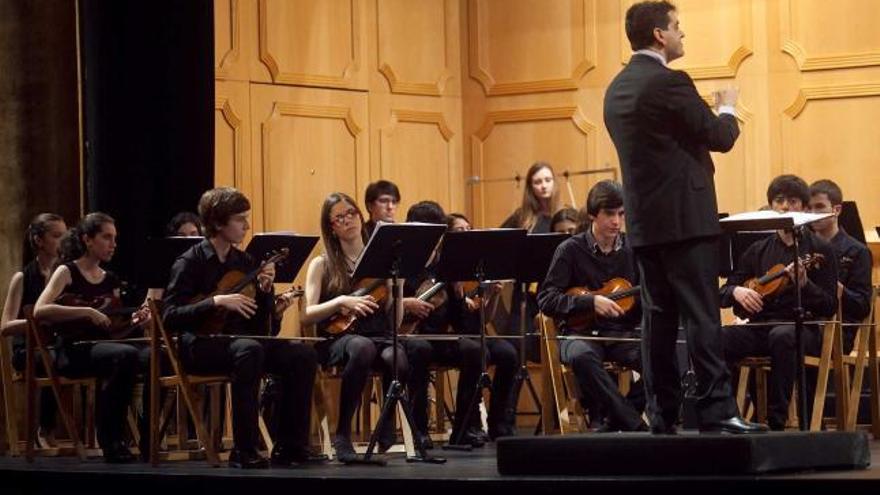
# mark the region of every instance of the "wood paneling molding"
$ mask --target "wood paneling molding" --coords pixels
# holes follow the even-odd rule
[[[392,114],[398,122],[406,122],[432,124],[436,125],[438,129],[445,141],[449,142],[454,134],[452,130],[449,126],[443,114],[439,112],[433,112],[416,110],[400,109],[394,109]]]
[[[789,107],[784,110],[784,114],[793,119],[797,118],[803,111],[808,101],[813,100],[862,97],[875,96],[880,95],[880,83],[867,83],[863,84],[831,85],[808,87],[801,88],[795,100]]]
[[[221,57],[215,69],[215,77],[220,78],[228,77],[230,68],[238,59],[240,54],[241,40],[240,0],[230,0],[230,10],[229,14],[230,20],[230,47]]]
[[[234,163],[234,173],[235,187],[241,188],[243,181],[243,145],[242,141],[243,137],[241,128],[242,120],[236,113],[232,107],[229,97],[222,95],[215,96],[215,110],[220,110],[223,119],[233,132],[233,139],[234,153],[233,157]]]
[[[574,47],[579,51],[580,59],[573,69],[570,77],[525,81],[497,81],[483,62],[489,57],[484,53],[485,47],[481,40],[481,19],[479,15],[479,0],[470,0],[468,20],[469,28],[469,65],[470,75],[480,83],[488,96],[519,94],[577,89],[580,80],[585,74],[596,66],[597,52],[597,40],[596,7],[595,0],[581,0],[583,16],[578,20],[583,30],[583,44],[579,46],[573,42]]]

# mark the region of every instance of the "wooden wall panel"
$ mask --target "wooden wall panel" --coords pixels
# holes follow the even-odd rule
[[[880,175],[875,164],[880,162],[880,149],[876,146],[880,133],[875,123],[877,113],[880,109],[880,85],[874,85],[868,94],[867,88],[863,88],[865,96],[855,97],[847,92],[851,87],[824,87],[822,96],[805,104],[800,113],[794,114],[797,107],[788,110],[793,117],[784,121],[784,146],[783,153],[786,172],[797,174],[809,182],[824,178],[831,178],[840,185],[846,199],[856,199],[865,228],[871,229],[880,223]]]
[[[378,47],[378,68],[392,93],[437,96],[447,94],[456,87],[447,83],[459,72],[458,7],[457,2],[453,0],[376,0],[376,35]]]
[[[430,99],[407,97],[375,97],[371,106],[373,133],[373,176],[386,178],[396,183],[401,189],[402,201],[398,211],[398,221],[404,219],[409,206],[421,200],[435,200],[448,211],[463,211],[461,149],[460,102],[456,99]]]
[[[829,3],[817,0],[781,0],[781,18],[780,29],[783,45],[782,50],[794,58],[800,70],[807,71],[840,68],[875,66],[880,65],[880,35],[877,30],[877,25],[880,20],[880,13],[874,0],[839,0],[833,4],[833,16],[829,11]]]
[[[252,191],[250,145],[251,141],[250,126],[249,84],[245,82],[217,81],[215,91],[215,186],[234,186],[248,193]]]
[[[259,0],[257,11],[258,62],[264,65],[270,76],[269,83],[355,89],[366,89],[366,80],[364,68],[365,50],[365,0]]]
[[[576,89],[581,77],[596,64],[596,12],[595,0],[561,0],[550,2],[539,0],[470,0],[468,14],[470,51],[469,56],[470,75],[479,81],[487,95],[517,94]]]
[[[556,107],[501,110],[488,113],[481,128],[472,137],[471,156],[474,174],[488,180],[519,174],[524,175],[532,163],[539,160],[551,162],[558,171],[576,168],[578,164],[595,163],[595,136],[598,131],[596,124],[587,120],[577,106]],[[484,181],[472,189],[473,199],[473,219],[478,225],[487,227],[498,226],[521,202],[523,183]],[[560,176],[558,185],[563,186],[563,181]]]
[[[266,86],[252,86],[252,131],[254,146],[255,181],[258,185],[254,198],[263,211],[260,219],[255,219],[255,227],[268,231],[287,230],[308,233],[320,232],[319,217],[321,204],[326,195],[335,191],[341,191],[356,197],[368,179],[367,97],[363,93]]]

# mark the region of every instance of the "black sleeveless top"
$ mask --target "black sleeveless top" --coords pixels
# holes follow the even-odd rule
[[[24,310],[26,306],[33,306],[46,286],[46,280],[40,270],[40,266],[35,258],[23,268],[22,272],[23,276],[22,287],[22,297],[17,318],[22,319],[26,318]],[[25,345],[25,337],[22,335],[16,335],[13,339],[13,348],[16,349]]]
[[[391,337],[391,328],[388,316],[384,310],[384,306],[380,304],[380,308],[372,314],[364,318],[358,318],[352,333],[372,338]],[[321,297],[318,303],[323,303],[343,294],[342,292],[331,293],[327,287],[328,272],[325,268],[325,275],[322,281],[322,286]],[[330,317],[322,321],[316,325],[319,335],[326,336],[324,330],[330,322]],[[324,255],[324,262],[326,267],[328,263],[328,258]]]
[[[85,299],[108,297],[113,297],[115,290],[121,287],[121,282],[115,274],[109,271],[105,271],[105,275],[102,281],[96,284],[89,282],[82,273],[75,262],[69,262],[64,264],[68,269],[71,275],[71,283],[65,287],[62,295],[69,294]],[[106,331],[96,327],[89,320],[78,320],[56,325],[59,339],[62,344],[72,343],[78,340],[95,340],[107,337]]]

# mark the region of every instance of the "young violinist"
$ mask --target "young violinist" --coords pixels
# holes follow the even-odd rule
[[[766,326],[735,326],[724,328],[722,333],[725,358],[732,370],[742,358],[752,356],[769,356],[771,361],[768,396],[768,426],[773,430],[783,430],[786,422],[796,370],[795,328],[792,322],[795,316],[796,296],[794,286],[794,240],[792,232],[781,230],[751,245],[740,258],[739,265],[720,290],[721,307],[734,307],[734,312],[742,318],[747,318],[751,324],[767,322]],[[809,319],[824,319],[832,316],[837,310],[837,264],[831,246],[808,230],[804,228],[799,241],[800,254],[825,257],[817,266],[807,270],[803,263],[798,263],[803,307]],[[768,205],[776,212],[803,212],[810,201],[810,191],[803,179],[793,175],[781,175],[772,180],[767,191]],[[767,275],[779,264],[786,268],[777,270],[786,281],[776,292],[761,294],[761,287],[751,288],[746,286],[748,281]],[[814,325],[805,325],[803,337],[807,354],[818,355],[820,348],[819,329]]]
[[[411,366],[409,387],[414,413],[414,419],[419,437],[428,448],[432,445],[428,432],[428,387],[429,381],[428,364],[433,363],[457,367],[460,371],[457,390],[456,402],[459,406],[455,412],[451,441],[459,438],[459,430],[463,427],[464,415],[480,375],[480,346],[475,340],[462,338],[456,341],[432,341],[413,339],[407,340],[405,345]],[[429,302],[435,305],[429,315],[418,320],[417,333],[430,334],[449,334],[450,320],[450,305],[459,304],[463,301],[456,297],[453,284],[445,285]],[[446,224],[446,216],[440,205],[432,201],[423,201],[412,205],[407,213],[406,221],[439,224]],[[434,286],[438,259],[436,255],[421,275],[406,280],[404,284],[404,296],[416,297]],[[461,435],[462,442],[474,446],[482,446],[484,442],[479,436],[467,431]]]
[[[10,282],[0,324],[0,336],[13,336],[13,347],[12,364],[17,371],[24,371],[26,364],[25,341],[24,335],[26,323],[24,311],[25,307],[34,305],[58,263],[61,240],[67,232],[66,224],[61,216],[51,213],[43,213],[36,216],[30,223],[26,231],[24,258],[26,263],[21,271],[14,274]],[[49,446],[54,446],[55,417],[57,408],[51,388],[42,388],[40,399],[40,409],[38,438]]]
[[[191,372],[210,374],[219,373],[230,374],[232,379],[233,449],[229,457],[229,466],[239,468],[264,468],[270,465],[284,467],[325,460],[308,450],[311,396],[317,367],[314,349],[310,346],[292,341],[247,338],[248,335],[265,336],[274,331],[271,323],[274,301],[274,263],[261,263],[238,248],[249,228],[250,202],[242,193],[230,186],[205,191],[199,202],[198,209],[208,237],[181,255],[173,265],[165,295],[164,324],[180,334],[180,354],[184,367]],[[283,395],[280,414],[283,419],[269,462],[258,453],[258,421],[260,382],[265,372],[274,375],[280,380]],[[247,273],[259,268],[254,298],[242,293],[215,294],[223,276],[232,271]],[[218,338],[197,335],[197,330],[221,309],[226,311],[225,325],[221,332],[236,338]]]
[[[839,224],[839,216],[842,210],[843,196],[840,187],[833,181],[825,179],[814,182],[810,187],[810,212],[815,213],[833,213],[832,217],[812,223],[811,228],[817,236],[831,244],[837,258],[838,266],[838,295],[841,300],[842,322],[852,324],[861,323],[870,313],[872,257],[870,250],[864,245],[848,234]],[[852,350],[857,326],[843,326],[843,350],[846,355]]]
[[[316,346],[320,362],[326,365],[343,367],[342,375],[338,419],[333,445],[338,461],[345,463],[356,462],[357,458],[351,439],[352,420],[361,400],[363,390],[371,370],[375,368],[383,370],[383,385],[387,389],[392,376],[392,352],[388,303],[370,294],[350,295],[355,289],[355,282],[352,277],[356,263],[364,248],[367,240],[363,216],[355,201],[348,195],[338,192],[329,195],[323,203],[320,220],[324,253],[310,261],[307,273],[305,291],[305,307],[299,319],[303,325],[317,325],[318,334],[332,337]],[[331,336],[326,332],[335,315],[356,315],[357,319],[353,329]],[[379,450],[384,453],[394,442],[394,431],[392,422],[386,422],[379,433]],[[402,383],[406,384],[408,367],[405,349],[398,345],[398,376]]]
[[[85,216],[78,226],[68,232],[62,242],[62,264],[54,272],[35,304],[34,316],[42,324],[48,324],[57,335],[55,364],[62,377],[95,376],[101,380],[97,400],[97,435],[106,463],[129,463],[135,459],[124,442],[123,426],[137,376],[141,368],[138,348],[130,344],[114,342],[87,343],[82,341],[107,339],[111,321],[106,314],[90,306],[66,305],[56,302],[63,295],[85,301],[105,298],[117,301],[120,295],[121,282],[112,272],[104,270],[100,264],[109,262],[115,252],[117,232],[114,219],[105,213],[94,212]]]
[[[519,355],[513,343],[504,339],[487,339],[487,364],[495,366],[491,389],[491,398],[488,410],[487,421],[489,441],[500,437],[516,435],[516,411],[518,395],[513,386],[516,373],[520,366]],[[479,336],[480,332],[480,300],[465,290],[465,285],[456,282],[449,307],[449,319],[456,332],[461,335]],[[471,412],[470,421],[462,441],[477,445],[484,441],[485,436],[480,421],[478,410],[476,408]],[[467,217],[459,213],[451,213],[447,218],[447,225],[449,232],[470,231],[472,227]],[[486,292],[486,306],[491,307],[499,302],[498,286],[490,286]],[[459,383],[459,391],[464,386],[469,401],[470,394],[474,389],[475,383],[468,385],[460,376]],[[467,402],[460,402],[456,403],[466,408]]]
[[[641,318],[641,311],[637,301],[627,312],[608,294],[573,295],[566,292],[573,287],[582,287],[595,292],[613,278],[623,278],[635,287],[639,282],[633,251],[621,229],[624,223],[623,189],[619,183],[607,179],[595,184],[588,193],[586,208],[590,224],[587,230],[564,241],[557,249],[539,295],[540,311],[557,320],[561,335],[572,336],[578,335],[613,338],[636,338],[640,336],[636,328]],[[640,415],[644,406],[644,391],[641,382],[632,385],[630,398],[619,393],[616,383],[604,369],[603,361],[613,361],[640,373],[642,369],[640,342],[579,340],[573,339],[560,341],[560,360],[572,368],[592,418],[604,417],[604,424],[599,426],[599,431],[631,431],[648,430]],[[595,315],[593,323],[583,329],[566,322],[570,317],[585,314]]]

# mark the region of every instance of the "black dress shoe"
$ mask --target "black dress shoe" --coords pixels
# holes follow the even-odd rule
[[[653,420],[650,425],[650,432],[655,435],[677,435],[677,429],[674,423],[667,423],[663,420]]]
[[[729,418],[713,422],[705,423],[700,426],[700,433],[711,433],[749,434],[758,434],[768,432],[768,427],[763,424],[749,422],[738,416],[734,416]]]
[[[459,445],[470,446],[476,448],[480,448],[485,445],[485,441],[479,436],[475,434],[470,430],[466,430],[459,439],[459,432],[454,430],[450,436],[449,443],[451,445]]]
[[[265,469],[269,467],[269,460],[258,453],[254,451],[234,449],[230,453],[228,463],[229,467],[243,469]]]
[[[134,462],[136,458],[127,447],[120,443],[112,445],[108,448],[103,449],[103,456],[106,463],[113,464],[122,464]]]
[[[350,439],[340,437],[334,438],[333,445],[332,443],[335,452],[336,458],[339,462],[346,464],[352,463],[358,461],[359,458]]]
[[[270,461],[273,466],[284,467],[294,467],[305,464],[317,464],[325,462],[329,460],[328,456],[324,454],[318,454],[311,452],[308,448],[302,447],[289,448],[277,443],[271,454]]]

